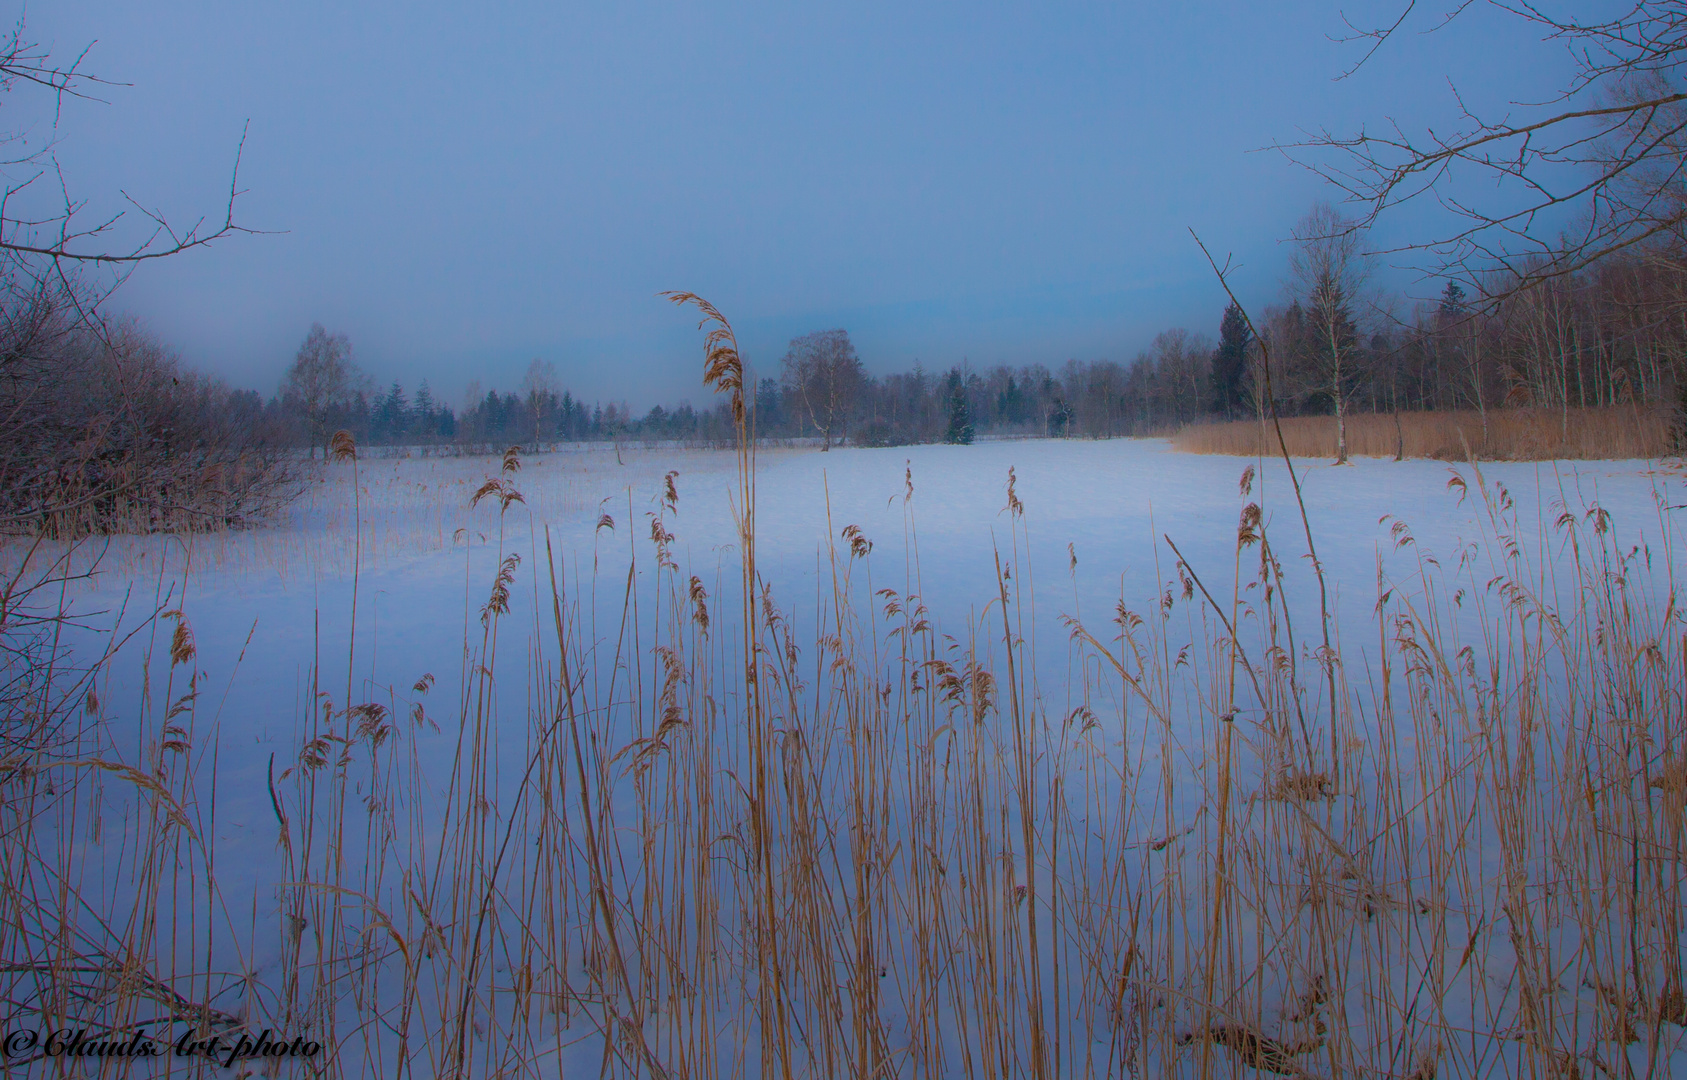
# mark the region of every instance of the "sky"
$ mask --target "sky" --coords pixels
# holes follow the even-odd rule
[[[1480,8],[1438,31],[1439,9],[1422,11],[1349,79],[1366,45],[1339,40],[1347,27],[1393,23],[1401,3],[927,3],[398,3],[60,0],[23,9],[25,37],[108,81],[96,100],[66,101],[54,127],[51,103],[17,85],[0,102],[3,129],[53,153],[86,222],[123,210],[125,196],[179,226],[222,218],[243,129],[236,221],[260,231],[139,268],[107,304],[141,321],[192,366],[270,394],[314,321],[349,335],[357,361],[377,383],[428,381],[438,397],[457,403],[468,385],[514,388],[532,359],[548,360],[577,397],[632,405],[706,403],[696,319],[658,299],[660,290],[693,290],[732,318],[754,373],[775,376],[789,339],[816,329],[846,328],[870,372],[1130,358],[1171,326],[1215,335],[1226,299],[1190,233],[1239,266],[1234,285],[1249,305],[1281,301],[1287,235],[1315,201],[1339,195],[1270,146],[1312,131],[1451,124],[1459,96],[1490,111],[1548,96],[1570,69],[1561,51]],[[1434,226],[1428,207],[1385,222],[1380,245]],[[1439,291],[1410,273],[1382,274],[1381,283],[1408,296]],[[132,208],[108,238],[119,245],[143,224]]]

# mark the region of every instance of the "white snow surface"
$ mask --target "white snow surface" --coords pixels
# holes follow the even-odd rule
[[[182,610],[192,628],[221,739],[219,844],[236,844],[255,827],[267,849],[274,824],[261,778],[270,753],[295,754],[313,653],[343,672],[352,602],[354,519],[363,521],[355,658],[359,699],[404,693],[425,672],[442,680],[434,700],[451,701],[466,633],[475,628],[502,550],[523,556],[507,627],[534,626],[533,598],[548,589],[542,568],[546,528],[565,581],[588,588],[595,554],[599,587],[618,611],[628,560],[636,557],[641,577],[653,569],[649,527],[668,470],[677,471],[678,513],[667,520],[682,573],[701,576],[713,596],[735,587],[738,559],[732,513],[737,458],[730,451],[634,450],[591,446],[528,458],[512,481],[524,498],[501,517],[492,498],[469,507],[475,489],[499,472],[499,458],[387,458],[358,462],[355,499],[350,464],[327,466],[277,527],[217,536],[113,539],[78,606],[95,626],[159,607]],[[1227,595],[1235,576],[1235,530],[1242,505],[1258,500],[1278,551],[1304,557],[1306,542],[1282,461],[1178,453],[1162,440],[1034,440],[882,449],[762,450],[757,461],[758,564],[781,605],[811,613],[817,591],[830,588],[827,542],[853,523],[875,544],[868,563],[874,586],[919,593],[944,631],[958,637],[996,595],[995,558],[1011,559],[1006,487],[1011,467],[1025,512],[1039,648],[1066,647],[1060,614],[1105,623],[1119,601],[1145,609],[1175,576],[1175,558],[1160,538],[1169,537],[1215,596]],[[1479,499],[1448,490],[1448,479],[1473,470],[1440,462],[1358,459],[1344,467],[1309,459],[1295,462],[1319,558],[1332,585],[1340,626],[1366,632],[1377,593],[1378,561],[1394,554],[1389,518],[1409,524],[1420,551],[1447,558],[1488,533]],[[1482,464],[1482,474],[1512,491],[1524,528],[1533,519],[1544,537],[1558,513],[1602,506],[1631,543],[1656,543],[1683,496],[1680,476],[1646,461]],[[147,634],[122,651],[100,688],[116,746],[124,748],[125,712],[142,692]],[[1250,465],[1259,472],[1251,497],[1240,497],[1237,480]],[[1299,605],[1315,620],[1316,596],[1309,573]],[[911,476],[914,532],[905,536],[903,503]],[[168,623],[154,631],[157,653],[167,652]],[[519,668],[503,680],[523,696]],[[523,650],[506,636],[506,657]],[[597,528],[605,512],[614,530]]]
[[[75,602],[95,626],[157,606],[183,610],[195,634],[200,667],[227,697],[220,725],[227,752],[222,768],[239,771],[281,746],[298,726],[303,674],[318,648],[325,662],[345,655],[353,594],[354,519],[363,522],[357,597],[356,676],[367,688],[406,688],[424,672],[450,677],[487,595],[502,550],[523,556],[517,583],[549,589],[541,567],[547,528],[564,582],[589,588],[595,556],[598,586],[618,609],[629,558],[642,578],[653,569],[649,527],[667,471],[677,472],[678,513],[666,518],[682,574],[700,576],[713,596],[734,587],[738,568],[732,504],[737,465],[731,451],[622,450],[588,446],[531,457],[511,480],[524,498],[500,518],[494,498],[469,507],[475,489],[500,471],[497,457],[376,459],[350,465],[324,467],[280,525],[240,533],[182,538],[115,538],[105,547],[98,574]],[[1175,578],[1175,558],[1161,538],[1169,537],[1215,596],[1226,596],[1235,578],[1235,529],[1244,503],[1260,502],[1276,549],[1303,558],[1307,545],[1282,461],[1176,453],[1162,440],[1030,440],[883,449],[762,450],[757,473],[758,568],[782,606],[812,611],[817,590],[828,589],[827,542],[854,523],[875,546],[867,563],[873,586],[919,593],[945,631],[958,637],[996,594],[995,560],[1014,557],[1006,507],[1009,469],[1013,469],[1031,549],[1016,553],[1030,570],[1037,633],[1064,648],[1061,614],[1103,623],[1119,601],[1143,607]],[[1306,508],[1342,627],[1368,630],[1380,562],[1398,558],[1389,530],[1394,520],[1408,523],[1420,552],[1449,558],[1491,533],[1469,465],[1357,458],[1351,465],[1296,461]],[[1481,474],[1514,495],[1521,531],[1547,538],[1559,513],[1603,507],[1630,543],[1656,545],[1684,500],[1680,474],[1643,461],[1482,464]],[[135,642],[110,669],[102,694],[120,731],[124,704],[140,691],[145,642]],[[534,625],[533,588],[517,588],[507,626]],[[1305,563],[1286,570],[1308,587],[1294,602],[1317,612]],[[1240,497],[1237,480],[1250,465],[1260,473],[1250,497]],[[905,529],[904,498],[911,477],[913,532]],[[1469,478],[1469,497],[1447,488],[1454,474]]]

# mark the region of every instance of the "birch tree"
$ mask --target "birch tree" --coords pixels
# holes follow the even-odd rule
[[[1309,340],[1308,357],[1316,385],[1329,396],[1336,419],[1336,464],[1348,463],[1345,423],[1348,401],[1358,374],[1361,339],[1350,308],[1368,281],[1369,267],[1361,252],[1362,234],[1328,204],[1319,203],[1299,222],[1295,230],[1296,249],[1291,262],[1292,279],[1306,314]]]
[[[829,450],[835,438],[843,433],[863,380],[862,366],[846,330],[835,329],[809,334],[792,340],[782,363],[784,384],[790,389],[812,425],[823,437],[823,450]]]

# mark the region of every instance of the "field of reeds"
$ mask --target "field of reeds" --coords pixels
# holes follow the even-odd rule
[[[1654,406],[1612,406],[1563,409],[1518,408],[1453,411],[1351,414],[1345,421],[1350,456],[1424,458],[1447,461],[1486,460],[1616,460],[1658,458],[1676,451],[1671,410]],[[1278,435],[1270,421],[1251,420],[1189,424],[1172,435],[1173,445],[1186,452],[1246,456],[1275,455]],[[1296,457],[1335,457],[1337,424],[1333,416],[1287,417],[1279,421],[1289,452]]]
[[[1687,743],[1687,645],[1667,498],[1649,520],[1623,521],[1567,484],[1528,503],[1473,464],[1448,473],[1447,505],[1472,513],[1479,532],[1451,551],[1420,547],[1408,520],[1389,521],[1372,577],[1330,579],[1330,534],[1281,462],[1240,463],[1207,502],[1226,509],[1222,542],[1188,543],[1174,519],[1113,597],[1079,588],[1079,552],[1057,566],[1033,561],[1036,497],[1004,475],[990,565],[969,612],[932,596],[949,552],[920,547],[946,497],[908,471],[892,506],[902,545],[830,518],[808,597],[770,574],[753,441],[726,464],[731,543],[691,550],[689,490],[670,472],[648,509],[599,503],[584,539],[564,543],[523,492],[537,467],[514,452],[486,461],[481,483],[434,494],[475,504],[476,535],[460,537],[466,590],[458,658],[414,657],[415,683],[385,687],[371,677],[363,466],[346,439],[330,474],[351,488],[350,590],[319,603],[291,727],[267,761],[246,750],[236,672],[205,670],[184,589],[161,570],[130,636],[66,655],[61,590],[7,616],[35,618],[29,663],[10,666],[0,786],[0,990],[10,1067],[48,1074],[221,1071],[195,1058],[71,1060],[8,1040],[10,1031],[75,1028],[112,1043],[144,1030],[234,1045],[267,1029],[322,1045],[315,1058],[250,1062],[253,1075],[730,1077],[1145,1076],[1659,1077],[1687,1071],[1682,929]],[[133,703],[100,693],[104,672],[138,653],[147,684]],[[735,342],[716,318],[711,379],[737,402]],[[1073,599],[1054,611],[1039,585],[1066,575]],[[1336,599],[1361,589],[1360,619]]]

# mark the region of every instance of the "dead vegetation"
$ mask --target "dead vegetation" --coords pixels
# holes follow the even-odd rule
[[[1656,459],[1678,451],[1679,439],[1670,410],[1654,406],[1613,406],[1558,409],[1513,408],[1486,412],[1464,411],[1381,413],[1355,413],[1345,417],[1347,450],[1351,456],[1448,460]],[[1246,456],[1277,455],[1277,435],[1269,422],[1245,421],[1191,424],[1172,435],[1173,446],[1185,452]],[[1284,417],[1279,422],[1290,454],[1297,457],[1335,457],[1336,423],[1334,416]]]
[[[242,394],[187,370],[134,324],[88,323],[63,296],[41,291],[0,300],[0,458],[0,532],[44,534],[60,538],[115,532],[199,531],[243,526],[262,520],[285,504],[295,489],[291,454],[268,432],[263,407],[255,394]]]

